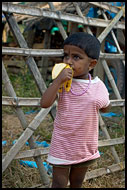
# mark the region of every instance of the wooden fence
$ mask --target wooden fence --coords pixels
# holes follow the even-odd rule
[[[20,55],[26,57],[26,63],[32,74],[39,90],[41,96],[46,89],[46,85],[41,75],[33,57],[54,57],[63,55],[63,49],[56,50],[54,49],[45,49],[41,50],[29,49],[27,44],[19,28],[13,13],[28,15],[36,17],[44,17],[53,18],[60,30],[63,39],[67,38],[67,34],[62,25],[60,20],[64,20],[85,25],[87,32],[92,34],[89,26],[94,26],[104,28],[103,32],[98,36],[99,41],[102,43],[105,38],[109,33],[111,31],[114,40],[118,49],[119,54],[109,54],[101,52],[100,57],[100,61],[105,71],[110,82],[114,92],[116,96],[116,100],[111,100],[112,106],[122,106],[123,112],[125,115],[124,106],[125,100],[121,98],[120,94],[112,76],[107,63],[105,59],[121,59],[125,65],[125,54],[123,54],[118,43],[118,42],[112,29],[116,28],[125,29],[125,23],[118,20],[125,14],[125,8],[123,7],[120,9],[116,7],[109,7],[109,5],[105,3],[90,2],[90,4],[99,7],[104,19],[88,18],[83,15],[80,8],[76,2],[73,5],[78,15],[63,13],[59,11],[56,11],[54,6],[52,2],[48,2],[49,4],[50,10],[44,10],[40,8],[26,6],[14,4],[13,3],[3,2],[2,5],[2,11],[5,16],[11,30],[14,36],[17,41],[20,48],[4,47],[2,49],[2,54],[9,55]],[[49,178],[46,172],[42,163],[41,156],[48,154],[48,148],[43,149],[41,148],[36,148],[34,141],[32,136],[37,128],[47,115],[49,112],[53,118],[55,118],[56,108],[57,101],[54,103],[52,107],[45,109],[42,108],[28,126],[27,122],[24,114],[21,107],[24,106],[31,106],[40,107],[40,98],[27,98],[17,97],[6,70],[3,62],[2,64],[2,77],[3,83],[8,94],[8,97],[2,97],[2,105],[7,106],[13,106],[16,110],[17,115],[23,127],[24,131],[17,141],[3,157],[2,162],[2,172],[4,172],[9,165],[13,159],[19,159],[29,157],[34,157],[38,167],[42,183],[45,187],[49,187]],[[121,162],[119,157],[115,149],[115,145],[122,144],[125,142],[125,138],[123,137],[112,139],[110,137],[106,125],[103,120],[99,113],[99,122],[101,130],[104,132],[106,139],[102,141],[99,141],[99,147],[108,146],[110,148],[116,164],[111,165],[106,168],[102,168],[90,171],[86,175],[85,180],[100,176],[109,173],[125,169],[125,162]],[[104,9],[117,13],[113,20],[109,20],[105,16]],[[30,150],[19,152],[24,145],[28,139]]]

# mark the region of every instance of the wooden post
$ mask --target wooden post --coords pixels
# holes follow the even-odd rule
[[[3,160],[2,161],[3,164],[2,171],[6,171],[5,170],[10,163],[16,155],[17,154],[19,150],[19,146],[21,145],[21,147],[23,146],[26,141],[21,140],[24,138],[22,138],[19,143],[18,149],[15,148],[17,144],[16,143],[7,154]],[[3,82],[6,88],[6,90],[9,96],[15,97],[16,99],[16,94],[10,81],[5,68],[3,62],[2,64],[2,76]],[[34,157],[34,158],[36,162],[40,173],[41,179],[43,184],[47,186],[49,184],[49,180],[46,172],[44,167],[40,156],[36,157]],[[23,128],[26,129],[28,126],[25,116],[21,108],[16,108],[16,112],[19,119],[21,123]],[[27,135],[27,138],[30,145],[31,150],[32,149],[36,147],[34,141],[32,137]],[[20,143],[22,142],[23,144]]]
[[[106,139],[111,139],[106,127],[106,126],[100,114],[99,115],[99,120],[100,126],[106,137]],[[113,155],[116,163],[119,163],[120,161],[120,160],[114,146],[111,146],[110,148]]]
[[[107,27],[110,22],[111,21],[106,21],[102,19],[100,19],[84,17],[84,19],[76,15],[72,14],[68,14],[64,12],[65,13],[58,12],[47,10],[46,10],[39,8],[34,8],[29,6],[15,5],[11,3],[6,2],[2,2],[2,11],[5,12],[20,14],[31,15],[31,16],[40,17],[45,17],[60,20],[64,20],[86,25],[98,27]],[[115,25],[114,28],[125,29],[125,25],[124,23],[118,22],[116,27]]]
[[[26,63],[28,66],[34,78],[38,88],[41,94],[42,95],[45,91],[47,88],[45,83],[43,79],[35,62],[33,58],[33,57],[30,56],[26,61]],[[19,28],[13,15],[14,14],[10,14],[4,13],[11,30],[18,43],[21,48],[28,48],[27,44]],[[54,106],[51,111],[51,114],[52,118],[55,118],[56,113],[56,109]]]
[[[122,7],[122,8],[117,14],[114,18],[110,23],[104,30],[100,35],[98,38],[98,39],[101,43],[104,39],[113,28],[114,26],[119,20],[124,13],[125,9],[125,7]]]
[[[67,36],[66,31],[65,31],[63,26],[61,22],[60,21],[56,21],[56,23],[57,25],[60,30],[60,32],[64,40],[68,37]],[[52,2],[48,2],[49,6],[50,6],[51,10],[55,11],[55,8]],[[58,12],[58,14],[59,14],[59,13]]]
[[[111,34],[117,47],[119,53],[122,54],[122,52],[118,43],[117,39],[113,30],[111,30]],[[108,21],[108,19],[105,13],[104,12],[103,10],[102,13],[102,14],[106,21],[107,19]],[[125,67],[125,61],[122,60],[122,61]]]

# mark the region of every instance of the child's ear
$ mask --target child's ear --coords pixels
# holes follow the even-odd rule
[[[89,67],[89,71],[93,69],[96,65],[97,64],[97,60],[95,59],[91,59]]]

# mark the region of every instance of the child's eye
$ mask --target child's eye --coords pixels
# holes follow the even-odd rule
[[[66,59],[70,58],[69,57],[68,54],[64,54],[63,58]]]
[[[81,59],[80,58],[78,55],[74,55],[74,59],[77,60]]]

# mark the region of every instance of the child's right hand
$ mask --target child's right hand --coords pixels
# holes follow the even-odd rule
[[[56,79],[57,80],[58,80],[60,84],[64,83],[66,81],[71,80],[72,76],[72,69],[68,68],[64,68],[66,69],[63,69]]]

